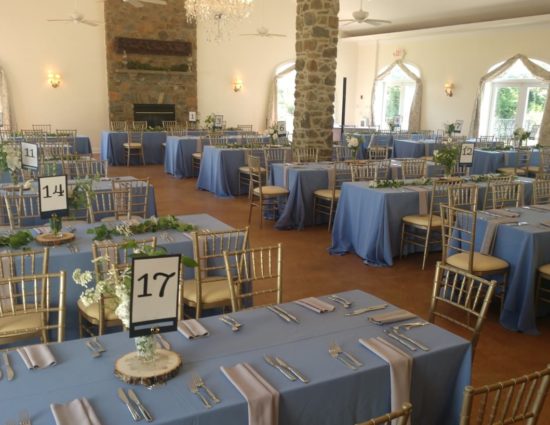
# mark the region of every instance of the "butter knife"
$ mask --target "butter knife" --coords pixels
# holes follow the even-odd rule
[[[402,339],[391,331],[392,330],[387,329],[383,331],[388,335],[388,336],[406,347],[410,350],[412,351],[416,351],[417,350],[416,346],[412,344],[407,341]]]
[[[4,363],[6,367],[7,377],[8,381],[12,381],[14,378],[14,372],[10,364],[9,357],[7,352],[5,352],[4,351],[3,356]]]
[[[134,408],[128,399],[128,398],[122,388],[118,388],[117,393],[122,402],[126,405],[134,421],[139,421],[142,419],[140,415]]]
[[[290,322],[291,320],[289,317],[283,314],[277,310],[272,307],[273,306],[268,306],[267,309],[277,315],[278,317],[287,322]]]
[[[278,357],[275,357],[275,361],[281,366],[285,368],[298,378],[301,382],[305,383],[309,383],[309,379],[304,376],[300,371],[287,363],[282,359]]]
[[[139,398],[137,396],[133,389],[128,389],[128,394],[130,398],[136,405],[147,422],[152,422],[153,418],[149,412],[141,402]]]
[[[353,316],[363,314],[367,312],[379,310],[384,309],[388,307],[388,304],[383,304],[379,305],[356,309],[350,312],[351,313],[346,313],[345,316]]]
[[[264,354],[264,358],[265,362],[276,369],[285,376],[285,377],[291,381],[296,381],[296,376],[292,373],[286,368],[276,363],[272,357]]]
[[[418,341],[414,339],[407,336],[395,329],[394,328],[393,333],[399,337],[415,345],[419,348],[424,351],[430,351],[430,348]]]
[[[271,307],[278,311],[282,314],[286,316],[292,321],[298,324],[300,323],[296,316],[293,315],[282,308],[276,305],[274,305]]]

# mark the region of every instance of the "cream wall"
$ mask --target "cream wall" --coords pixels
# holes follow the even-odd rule
[[[104,30],[102,26],[94,27],[66,22],[45,22],[49,18],[64,18],[72,13],[74,5],[73,0],[20,0],[14,1],[0,0],[0,66],[5,70],[11,95],[12,114],[19,129],[30,128],[32,124],[52,124],[53,128],[77,128],[79,133],[91,136],[94,150],[98,150],[100,133],[108,124],[108,112]],[[79,1],[79,9],[88,19],[103,20],[103,6],[101,2]],[[60,74],[62,78],[61,86],[55,90],[47,84],[47,75],[50,70]]]
[[[422,129],[438,129],[445,122],[463,118],[465,131],[469,129],[474,102],[480,79],[491,66],[518,53],[523,53],[530,57],[550,62],[550,54],[546,42],[550,39],[550,25],[545,23],[454,33],[441,33],[423,36],[410,36],[406,38],[394,38],[359,42],[345,41],[357,45],[356,72],[357,77],[355,99],[357,103],[355,118],[357,124],[361,117],[361,111],[370,111],[371,91],[375,73],[374,69],[381,69],[394,61],[393,53],[397,47],[407,50],[405,61],[416,65],[421,71],[423,83]],[[453,97],[448,97],[444,94],[443,85],[448,81],[453,82],[455,88]]]
[[[343,78],[347,78],[346,85],[346,114],[345,121],[346,125],[355,123],[356,119],[355,106],[356,108],[356,85],[358,80],[356,74],[356,66],[358,47],[356,43],[344,43],[340,41],[338,45],[337,56],[336,84],[335,101],[335,125],[341,125],[342,119]]]
[[[249,19],[241,23],[233,32],[231,38],[218,43],[206,40],[205,27],[199,23],[197,36],[198,98],[199,112],[202,120],[211,113],[222,114],[228,126],[235,126],[239,124],[252,124],[255,129],[263,130],[266,125],[267,100],[270,82],[278,65],[295,59],[295,15],[296,3],[292,0],[280,0],[274,1],[258,0]],[[259,26],[267,26],[272,33],[285,33],[288,37],[247,37],[239,36],[240,33],[253,33]],[[236,94],[232,88],[232,82],[236,77],[244,82],[244,89]]]

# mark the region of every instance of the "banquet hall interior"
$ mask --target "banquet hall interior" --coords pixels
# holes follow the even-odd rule
[[[266,425],[323,424],[473,425],[481,401],[468,391],[499,382],[487,398],[504,410],[518,422],[482,422],[550,425],[550,123],[550,1],[546,0],[339,0],[0,0],[0,425],[130,424],[142,417],[160,424]],[[137,270],[141,255],[157,262],[155,280],[169,259],[185,257],[175,270],[173,303],[137,290]],[[366,422],[391,412],[403,415],[402,422]],[[518,419],[535,400],[538,422]],[[116,291],[93,285],[100,280],[116,286]],[[60,200],[49,203],[48,183]],[[118,399],[122,387],[132,401]],[[334,354],[332,343],[344,348]]]

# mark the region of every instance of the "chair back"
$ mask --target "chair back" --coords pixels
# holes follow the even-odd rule
[[[539,148],[540,162],[539,174],[540,173],[550,173],[550,149],[546,147],[547,148]]]
[[[272,246],[242,250],[235,252],[224,251],[223,255],[227,279],[230,291],[232,308],[234,312],[243,309],[243,300],[250,299],[254,307],[263,306],[267,304],[280,304],[282,300],[282,243]],[[274,300],[270,301],[273,296]]]
[[[463,181],[459,178],[445,178],[441,179],[437,179],[433,180],[429,214],[431,216],[441,216],[441,210],[440,208],[442,204],[448,204],[449,196],[449,187],[460,185]]]
[[[416,179],[421,178],[426,176],[426,159],[403,159],[401,162],[402,177],[405,181],[405,179]]]
[[[447,205],[441,204],[440,209],[442,224],[442,261],[444,265],[448,257],[455,254],[464,253],[468,254],[468,271],[471,272],[472,270],[476,228],[476,224],[477,212],[458,208]],[[448,189],[451,193],[452,186]]]
[[[141,132],[146,130],[148,126],[148,125],[147,121],[132,121],[131,130]]]
[[[178,125],[177,121],[173,120],[163,120],[162,122],[162,126],[164,130],[169,130],[177,126]]]
[[[43,162],[51,160],[62,160],[68,158],[73,150],[74,146],[74,142],[72,143],[62,138],[59,140],[43,140],[38,142],[38,148],[39,162],[43,163]]]
[[[211,134],[208,136],[209,142],[209,144],[213,146],[220,146],[227,145],[228,143],[228,138],[226,137],[222,134]]]
[[[336,161],[341,162],[339,161],[353,160],[355,159],[353,150],[347,146],[343,145],[333,145],[333,155]]]
[[[80,179],[85,178],[95,178],[100,177],[100,178],[108,176],[108,160],[86,159],[80,159],[72,161],[72,162],[76,171],[76,178]]]
[[[523,204],[523,183],[519,182],[511,182],[507,183],[495,183],[492,187],[492,208],[497,209],[511,207],[517,208]]]
[[[94,222],[99,221],[103,218],[109,218],[113,217],[116,219],[129,219],[131,214],[130,215],[131,202],[129,192],[128,190],[123,188],[117,189],[114,188],[110,190],[100,191],[86,192],[87,201],[87,205],[89,212],[90,222]]]
[[[253,132],[253,125],[237,125],[237,129],[242,132]]]
[[[483,205],[483,209],[491,208],[490,203],[492,199],[493,185],[501,183],[511,183],[515,177],[512,175],[499,175],[497,176],[492,176],[487,179],[487,185],[486,190],[484,194]]]
[[[127,121],[110,121],[110,130],[113,131],[119,131],[123,132],[128,130],[128,125]]]
[[[444,319],[469,331],[472,335],[470,339],[473,349],[475,350],[483,324],[485,320],[488,308],[494,294],[496,284],[494,280],[489,281],[457,268],[437,262],[429,314],[429,321],[434,324],[436,317]]]
[[[63,143],[67,144],[72,148],[71,153],[76,154],[76,147],[77,129],[56,129],[56,138],[59,143]]]
[[[318,158],[319,150],[318,148],[304,147],[298,147],[293,149],[293,159],[299,163],[306,162],[318,162]]]
[[[43,274],[35,274],[23,276],[13,276],[0,279],[0,344],[8,344],[18,340],[38,337],[44,343],[48,342],[48,333],[55,331],[57,336],[56,341],[61,343],[64,339],[65,317],[65,271],[57,273]]]
[[[187,135],[188,134],[187,127],[183,125],[172,125],[174,126],[169,126],[167,129],[169,135],[174,136],[178,136],[183,137]]]
[[[144,146],[143,145],[143,139],[144,135],[143,131],[137,130],[138,129],[134,129],[132,130],[127,132],[128,136],[127,140],[129,141],[127,142],[133,144],[132,149],[136,148],[139,143],[140,147]]]
[[[459,185],[454,185],[449,187],[448,192],[449,204],[450,206],[464,209],[468,209],[472,211],[477,211],[478,191],[478,186],[474,184],[461,184]]]
[[[368,159],[373,160],[379,160],[388,159],[389,155],[389,150],[388,146],[380,146],[372,145],[374,146],[369,146],[368,151]]]
[[[375,181],[382,180],[387,178],[390,167],[390,160],[367,160],[365,161],[351,163],[351,169],[352,181]]]
[[[128,208],[128,214],[131,216],[137,216],[145,219],[147,217],[149,202],[149,193],[150,187],[149,178],[143,179],[115,180],[113,184],[115,189],[123,190],[128,192],[129,203]]]
[[[341,189],[344,182],[348,182],[352,180],[351,162],[335,162],[333,170],[329,171],[329,188],[333,190],[333,198],[334,200],[335,191]]]
[[[31,226],[40,220],[40,215],[39,198],[37,193],[23,194],[21,190],[17,192],[6,192],[4,196],[8,219],[11,230],[12,229]]]
[[[48,273],[49,255],[49,250],[46,246],[45,248],[38,250],[5,251],[0,253],[0,279],[4,279],[16,276],[25,276],[37,274],[44,274]]]
[[[32,130],[35,131],[48,134],[51,133],[52,133],[52,128],[51,124],[32,124]]]
[[[545,369],[516,378],[479,387],[467,386],[464,391],[464,395],[460,419],[460,425],[481,425],[518,424],[536,425],[541,414],[550,386],[550,364]]]
[[[401,409],[372,419],[361,423],[356,425],[407,425],[409,421],[410,416],[412,412],[412,405],[409,403],[404,403]]]
[[[537,179],[534,181],[533,188],[533,202],[535,205],[540,204],[550,204],[550,179],[542,179],[544,180],[539,179],[539,175],[537,175]]]

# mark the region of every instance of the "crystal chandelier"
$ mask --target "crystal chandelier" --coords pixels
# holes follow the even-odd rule
[[[206,25],[207,34],[209,39],[213,39],[217,41],[221,40],[230,27],[240,20],[248,17],[250,13],[252,4],[254,0],[185,0],[184,5],[188,22],[200,22]]]

